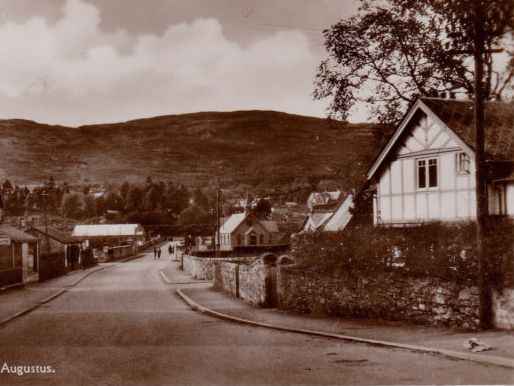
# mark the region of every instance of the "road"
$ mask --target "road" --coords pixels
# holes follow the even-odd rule
[[[122,264],[94,274],[57,299],[0,329],[0,366],[29,365],[51,366],[53,373],[17,375],[0,373],[0,385],[170,385],[174,384],[211,385],[217,384],[244,385],[267,384],[281,385],[294,384],[464,384],[514,383],[514,371],[498,367],[487,366],[401,350],[395,350],[240,325],[211,318],[190,310],[174,293],[175,286],[163,283],[158,270],[169,263],[165,260],[155,261],[148,255],[143,258]]]

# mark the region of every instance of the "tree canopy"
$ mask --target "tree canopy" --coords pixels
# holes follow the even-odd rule
[[[434,95],[442,92],[463,93],[469,96],[473,95],[473,79],[471,43],[474,29],[471,23],[474,0],[362,0],[358,15],[340,21],[324,31],[325,46],[329,56],[319,65],[315,80],[314,98],[319,99],[330,98],[329,113],[336,118],[346,119],[354,105],[363,104],[370,109],[371,117],[383,123],[397,123],[407,107],[419,95]],[[512,0],[477,0],[483,2],[485,45],[487,49],[505,45],[506,32],[512,25]],[[513,53],[506,48],[505,54],[510,58],[501,70],[490,53],[486,55],[485,98],[500,100],[512,90],[514,71]]]

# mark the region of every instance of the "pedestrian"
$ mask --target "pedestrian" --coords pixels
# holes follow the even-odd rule
[[[173,252],[173,248],[171,243],[170,242],[168,249],[169,255],[171,256]]]
[[[161,248],[159,247],[157,251],[157,256],[159,260],[161,256]]]
[[[154,254],[154,261],[157,257],[157,248],[155,247],[153,248]]]

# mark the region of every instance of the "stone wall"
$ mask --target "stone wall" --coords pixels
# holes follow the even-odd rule
[[[267,267],[261,260],[257,260],[251,264],[241,264],[239,267],[239,297],[243,300],[255,306],[266,306],[268,299],[266,291],[266,285],[268,278],[271,267]]]
[[[258,259],[250,263],[246,261],[228,262],[230,261],[220,261],[216,263],[214,282],[214,288],[218,290],[223,291],[246,302],[256,306],[266,306],[268,302],[267,285],[271,268],[263,264],[262,260]]]
[[[219,261],[221,262],[216,263],[214,282],[213,286],[216,289],[226,292],[235,297],[239,297],[239,276],[238,278],[239,265],[238,263],[223,261],[225,262]]]
[[[435,279],[417,279],[401,277],[392,273],[382,274],[377,278],[346,277],[308,272],[288,267],[280,267],[278,282],[278,296],[280,308],[305,313],[321,313],[347,317],[378,318],[388,320],[403,320],[417,323],[471,329],[478,328],[478,288],[468,287]]]
[[[213,280],[214,276],[214,264],[217,259],[211,258],[205,258],[187,255],[183,255],[183,271],[191,275],[194,279],[203,280]]]
[[[183,255],[183,271],[191,275],[194,279],[203,280],[208,280],[212,281],[215,277],[215,266],[217,262],[248,262],[253,261],[256,257],[251,257],[243,258],[239,257],[231,258],[216,258],[202,257],[187,255]]]

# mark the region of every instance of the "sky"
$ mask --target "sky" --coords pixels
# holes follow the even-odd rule
[[[227,111],[249,109],[265,109],[321,117],[326,116],[327,101],[314,101],[312,97],[314,75],[318,64],[325,56],[321,31],[339,20],[356,12],[357,0],[40,0],[2,0],[0,6],[0,118],[25,118],[47,123],[75,126],[92,123],[124,121],[136,118],[201,111]],[[365,116],[357,113],[350,118],[354,121],[365,120]]]

